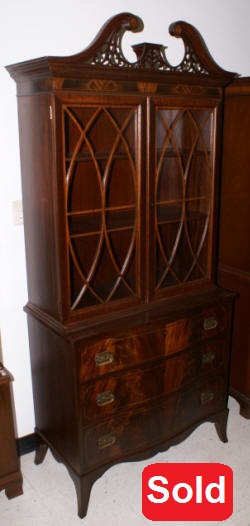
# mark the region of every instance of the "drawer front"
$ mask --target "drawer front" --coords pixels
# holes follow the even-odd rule
[[[227,307],[220,307],[215,309],[211,308],[202,310],[200,314],[193,317],[184,318],[175,322],[166,325],[164,330],[165,336],[164,340],[165,348],[165,354],[167,355],[175,353],[201,341],[205,341],[216,336],[227,329],[229,326],[229,312]]]
[[[228,317],[228,311],[226,307],[220,307],[215,309],[205,309],[198,315],[194,317],[184,318],[162,326],[152,332],[136,334],[127,338],[108,338],[89,345],[80,344],[80,381],[84,382],[93,378],[97,378],[107,374],[154,360],[161,357],[168,356],[186,349],[200,342],[212,338],[226,330]]]
[[[135,413],[127,413],[116,418],[112,418],[106,422],[90,428],[84,431],[85,443],[86,465],[92,468],[97,465],[101,465],[106,463],[135,453],[164,439],[170,437],[172,433],[176,400],[176,395],[172,395],[163,403],[148,410],[144,409]]]
[[[218,411],[226,408],[227,404],[227,383],[224,377],[218,375],[217,377],[207,378],[200,380],[195,387],[183,390],[179,395],[177,406],[175,422],[174,428],[176,432],[180,432],[190,425]]]
[[[176,355],[164,360],[159,361],[152,366],[148,367],[143,370],[139,368],[123,373],[106,376],[92,383],[86,384],[81,387],[81,397],[83,417],[86,421],[100,418],[114,413],[119,410],[128,408],[165,395],[177,390],[190,383],[197,377],[227,367],[227,361],[226,342],[222,338],[216,340],[206,341],[203,345]]]
[[[153,344],[154,334],[150,332],[147,336],[135,335],[128,338],[108,338],[104,340],[101,340],[92,345],[87,346],[80,351],[80,381],[83,382],[92,378],[96,378],[106,374],[107,374],[142,363],[142,360],[146,362],[153,359],[154,355],[153,350]]]

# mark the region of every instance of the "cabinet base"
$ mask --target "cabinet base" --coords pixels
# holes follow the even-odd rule
[[[0,477],[0,491],[5,489],[5,493],[8,499],[10,499],[14,498],[23,494],[23,479],[22,475],[20,471],[17,472],[3,477]]]
[[[212,415],[196,423],[189,427],[184,431],[165,441],[158,444],[154,445],[149,448],[117,459],[90,472],[83,475],[79,475],[70,467],[65,459],[60,455],[40,432],[39,430],[35,430],[38,438],[35,455],[35,462],[37,465],[42,463],[49,448],[57,461],[63,463],[66,467],[74,483],[77,497],[78,509],[78,517],[83,518],[86,516],[87,512],[90,494],[92,486],[97,479],[108,469],[113,465],[122,462],[137,461],[144,460],[160,452],[166,451],[168,448],[181,442],[186,438],[201,424],[206,422],[210,422],[214,423],[218,436],[222,442],[228,442],[227,433],[228,409]]]

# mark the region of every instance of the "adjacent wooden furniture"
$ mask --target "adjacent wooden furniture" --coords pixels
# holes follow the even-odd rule
[[[182,63],[175,67],[169,64],[163,46],[148,43],[132,46],[138,58],[132,64],[123,55],[121,41],[124,31],[141,31],[142,21],[132,14],[123,13],[108,21],[89,48],[79,54],[65,58],[47,57],[10,66],[6,68],[17,82],[29,299],[27,306],[37,434],[40,440],[35,461],[40,464],[49,446],[56,457],[66,465],[76,486],[79,517],[86,514],[91,485],[108,467],[117,462],[145,458],[185,438],[196,426],[206,421],[214,422],[220,438],[226,442],[228,382],[234,294],[216,286],[217,258],[218,202],[220,183],[220,152],[222,136],[223,89],[236,76],[219,68],[211,58],[199,33],[187,23],[178,22],[170,26],[170,34],[184,41],[185,51]]]
[[[14,421],[14,411],[11,387],[12,376],[10,374],[0,362],[0,491],[4,489],[7,497],[10,499],[23,493],[22,486],[22,475],[20,469],[20,464],[17,452],[15,432]]]
[[[225,98],[223,157],[221,211],[221,217],[219,281],[221,285],[239,293],[239,299],[236,304],[232,353],[232,361],[230,387],[231,394],[239,401],[241,415],[250,419],[250,285],[250,140],[250,78],[238,78],[226,89]]]

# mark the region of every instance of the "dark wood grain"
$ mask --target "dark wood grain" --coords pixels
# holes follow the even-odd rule
[[[16,439],[14,406],[11,383],[12,377],[8,371],[0,363],[0,426],[1,430],[0,435],[0,490],[5,490],[6,496],[10,499],[20,495],[23,493],[23,488],[22,484],[23,480],[17,450]]]
[[[240,403],[240,411],[243,417],[250,418],[250,339],[249,316],[250,292],[250,255],[249,232],[250,184],[250,142],[249,138],[250,120],[250,78],[242,78],[235,81],[226,91],[224,126],[225,130],[223,146],[224,150],[223,160],[221,210],[220,252],[219,281],[221,285],[237,292],[239,296],[235,308],[234,329],[232,353],[232,362],[230,386],[231,392]]]

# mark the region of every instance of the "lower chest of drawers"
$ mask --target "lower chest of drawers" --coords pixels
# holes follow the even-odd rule
[[[228,322],[230,315],[226,307],[215,310],[207,310],[194,317],[179,319],[158,327],[151,331],[139,331],[127,336],[102,339],[79,345],[79,369],[81,420],[84,449],[85,465],[92,468],[145,449],[150,446],[170,439],[196,423],[225,408],[227,403],[227,381],[228,375],[230,326]]]
[[[184,306],[179,298],[174,302],[175,310],[169,308],[140,312],[135,316],[99,319],[70,327],[59,333],[49,327],[32,315],[28,316],[37,438],[36,463],[41,463],[49,446],[57,459],[65,464],[76,486],[80,516],[85,516],[92,484],[107,468],[118,462],[147,458],[181,441],[202,422],[209,421],[214,422],[221,441],[226,441],[227,407],[231,336],[231,324],[234,296],[227,292],[220,293],[216,290],[204,298],[202,294],[197,296],[194,305],[190,299]]]

